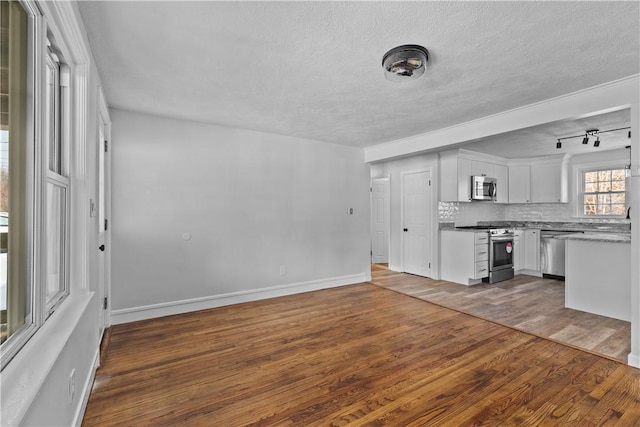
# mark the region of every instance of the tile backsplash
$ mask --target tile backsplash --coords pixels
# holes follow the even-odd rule
[[[438,202],[438,222],[454,222],[458,225],[474,225],[479,221],[540,221],[594,223],[629,223],[629,220],[624,219],[592,218],[594,219],[577,218],[573,216],[573,210],[570,204],[551,203],[545,204],[510,204],[506,205],[487,202],[468,203],[464,202]]]

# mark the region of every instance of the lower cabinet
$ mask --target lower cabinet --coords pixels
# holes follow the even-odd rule
[[[523,233],[523,239],[520,246],[523,247],[522,254],[523,254],[522,263],[522,270],[526,270],[526,274],[541,276],[540,265],[540,229],[525,229]]]
[[[516,273],[523,269],[524,261],[523,263],[524,255],[522,250],[523,246],[522,243],[524,239],[523,238],[524,230],[514,230],[514,239],[513,258],[514,270]]]
[[[487,231],[475,232],[463,231],[441,230],[441,279],[448,281],[466,285],[470,285],[480,283],[484,277],[488,277],[489,273],[489,236]]]

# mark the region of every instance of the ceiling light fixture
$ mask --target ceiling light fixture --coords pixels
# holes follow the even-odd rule
[[[597,134],[602,133],[618,131],[623,130],[630,129],[630,127],[623,127],[621,128],[611,129],[607,130],[591,129],[586,130],[584,134],[569,136],[565,137],[557,138],[556,148],[559,149],[561,148],[561,141],[563,140],[577,138],[582,138],[582,144],[588,144],[589,140],[589,137],[596,137],[596,141],[594,143],[594,147],[600,147],[600,140]]]
[[[418,45],[403,45],[394,48],[385,53],[382,60],[382,65],[385,71],[385,76],[388,80],[393,81],[413,80],[418,78],[425,72],[428,59],[428,52],[426,48]]]

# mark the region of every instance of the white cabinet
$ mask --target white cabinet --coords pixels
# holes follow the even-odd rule
[[[521,243],[524,247],[523,269],[538,273],[540,272],[540,229],[525,229],[523,236],[523,240]]]
[[[509,187],[508,170],[507,166],[501,165],[495,165],[495,170],[494,177],[496,178],[497,186],[496,198],[495,203],[509,203]]]
[[[482,161],[472,160],[471,163],[471,175],[476,176],[480,176],[495,177],[495,165],[487,162]]]
[[[529,203],[531,198],[530,195],[530,166],[526,165],[519,165],[515,166],[509,166],[509,186],[508,191],[509,203]]]
[[[471,177],[475,175],[483,175],[497,179],[497,203],[508,203],[508,168],[504,165],[481,160],[474,157],[479,154],[464,150],[451,150],[440,153],[440,161],[439,165],[440,173],[440,201],[446,201],[471,202]],[[497,161],[501,159],[494,156],[490,156],[487,158]]]
[[[524,255],[522,250],[523,238],[524,230],[514,230],[514,238],[513,259],[514,271],[517,272],[523,269],[524,261]]]
[[[562,166],[561,162],[554,162],[550,163],[534,163],[531,167],[531,181],[533,184],[531,187],[531,200],[536,203],[556,203],[563,202],[562,194],[563,192]]]
[[[549,156],[544,158],[511,160],[509,167],[509,203],[568,203],[568,168],[569,156]]]
[[[480,283],[482,278],[487,277],[489,273],[489,266],[488,262],[489,254],[489,237],[488,232],[473,232],[463,231],[441,230],[441,279],[461,284],[468,285]]]

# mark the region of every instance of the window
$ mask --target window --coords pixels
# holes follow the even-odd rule
[[[621,216],[625,215],[626,209],[626,189],[625,182],[626,172],[624,168],[618,169],[605,169],[586,171],[583,172],[583,216]]]
[[[46,28],[46,23],[34,4],[15,1],[1,1],[0,40],[1,59],[0,106],[0,233],[0,357],[3,368],[24,344],[60,305],[69,293],[69,264],[70,182],[68,165],[69,89],[70,71],[50,32],[35,32],[36,28]]]

